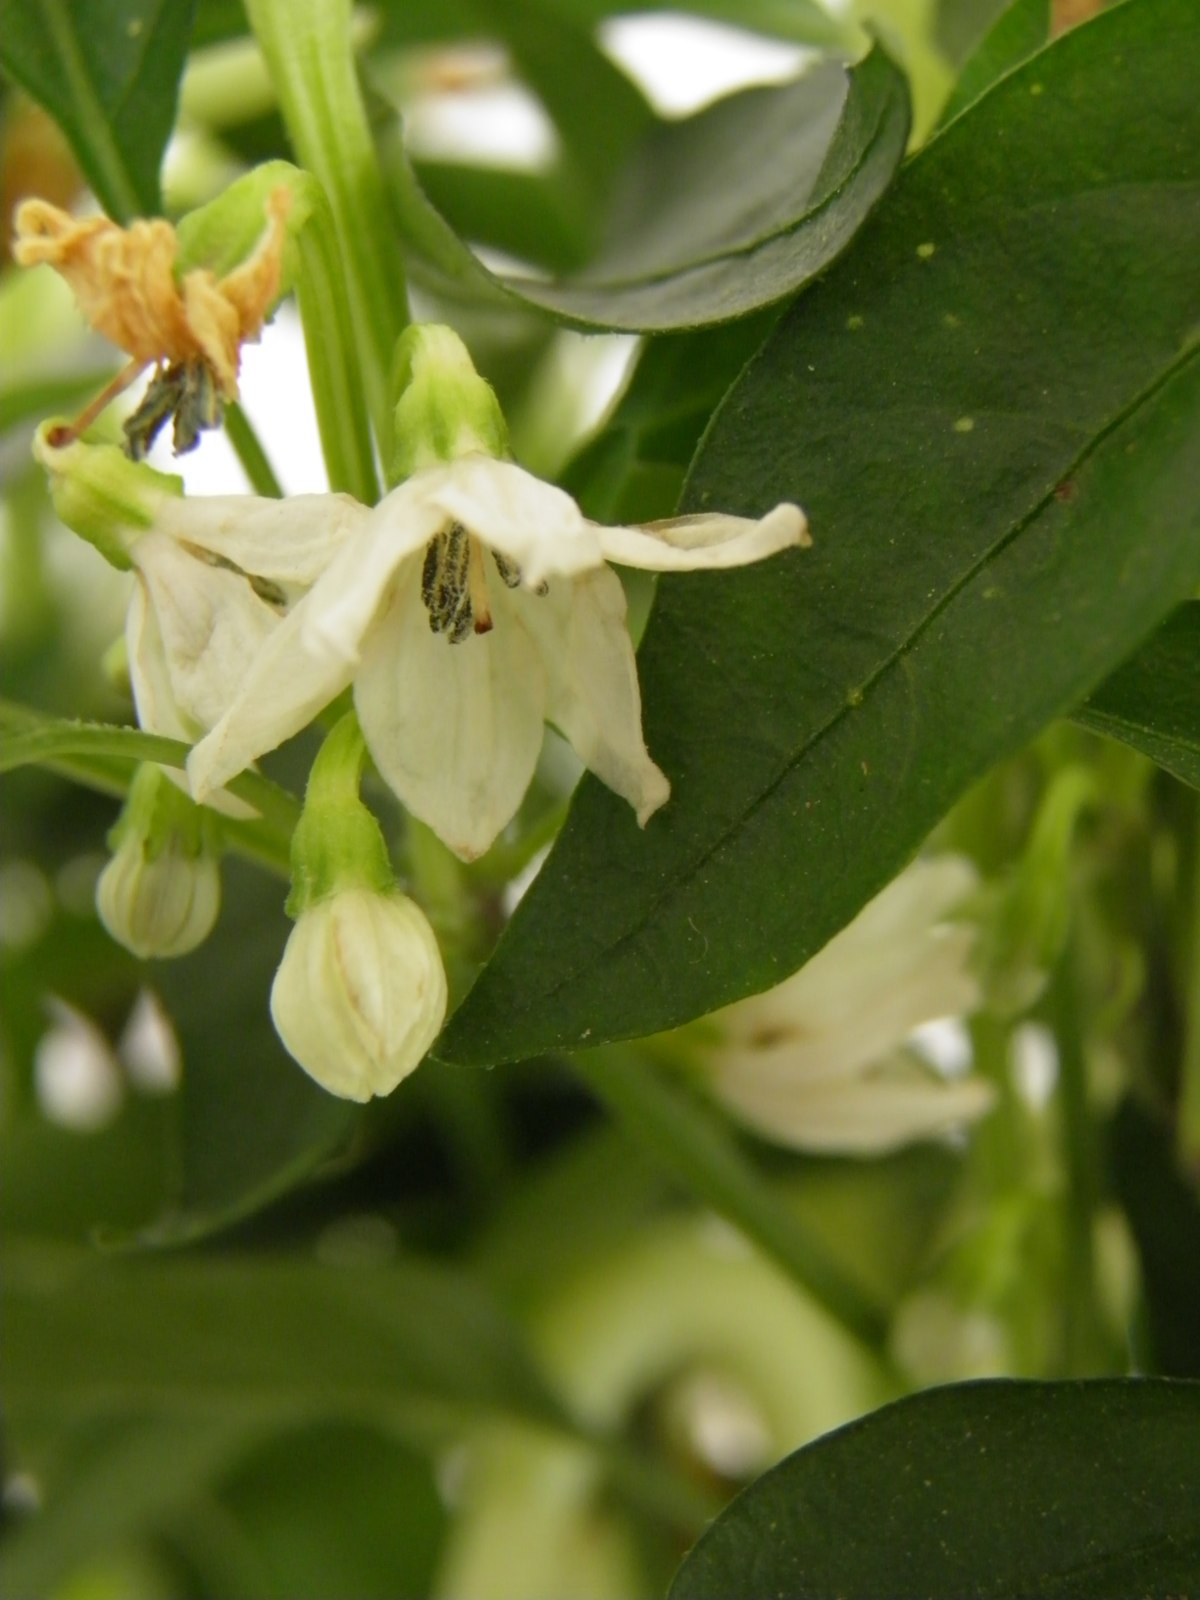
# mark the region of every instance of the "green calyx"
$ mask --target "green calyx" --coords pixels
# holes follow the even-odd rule
[[[48,474],[55,509],[62,522],[94,546],[116,568],[126,571],[131,566],[130,552],[138,537],[153,526],[163,499],[183,496],[183,479],[129,460],[118,446],[76,440],[60,446],[54,440],[65,426],[61,418],[42,423],[35,436],[32,453]]]
[[[355,716],[352,711],[342,718],[325,740],[310,773],[302,815],[293,835],[291,847],[292,888],[285,908],[294,921],[314,905],[341,890],[355,886],[388,894],[396,885],[383,834],[375,817],[357,793],[367,750]]]
[[[146,763],[138,768],[119,817],[107,836],[107,842],[114,853],[133,842],[139,846],[146,861],[151,863],[170,848],[189,858],[197,858],[204,854],[217,855],[217,834],[211,814],[198,805],[157,766]]]
[[[504,459],[509,455],[507,427],[494,390],[478,373],[463,342],[451,328],[435,324],[419,324],[406,329],[397,342],[393,371],[393,391],[398,394],[394,417],[395,445],[390,463],[389,484],[396,485],[423,468],[476,452]]]

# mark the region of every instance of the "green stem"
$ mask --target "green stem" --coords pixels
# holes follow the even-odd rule
[[[1194,1179],[1200,1176],[1200,813],[1193,834],[1191,877],[1191,907],[1190,926],[1187,931],[1188,953],[1185,984],[1182,999],[1185,1018],[1176,1135],[1178,1157],[1185,1171]]]
[[[353,495],[363,504],[374,505],[379,493],[367,406],[334,215],[324,188],[309,174],[299,174],[309,214],[294,236],[301,264],[295,284],[324,459],[332,490]]]
[[[53,764],[72,757],[110,757],[132,762],[150,761],[183,769],[191,747],[185,742],[131,728],[50,718],[11,702],[0,700],[0,773],[28,764]],[[229,782],[230,791],[253,806],[286,843],[300,816],[300,805],[296,797],[260,774],[246,772]]]
[[[226,408],[224,419],[225,432],[255,493],[267,498],[283,498],[283,490],[257,435],[240,405],[232,404]]]
[[[745,1155],[723,1122],[692,1096],[669,1082],[655,1064],[623,1048],[603,1047],[572,1058],[572,1065],[600,1100],[634,1134],[652,1156],[698,1196],[753,1241],[838,1322],[877,1356],[888,1334],[887,1312],[847,1275],[819,1241],[805,1233],[798,1220],[780,1206],[772,1190]]]
[[[267,63],[290,139],[301,163],[318,178],[329,198],[349,276],[350,297],[369,400],[381,457],[387,462],[393,450],[389,374],[393,347],[408,318],[405,276],[398,244],[389,222],[389,205],[356,76],[352,46],[350,0],[245,0],[246,12]]]
[[[1088,1084],[1085,1024],[1078,992],[1076,951],[1073,940],[1068,946],[1048,996],[1058,1050],[1061,1118],[1061,1153],[1066,1183],[1064,1199],[1065,1265],[1063,1307],[1063,1353],[1065,1374],[1076,1377],[1091,1376],[1104,1368],[1094,1246],[1094,1220],[1101,1192],[1099,1155]]]

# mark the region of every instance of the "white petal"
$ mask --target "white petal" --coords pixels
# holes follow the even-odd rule
[[[946,1003],[930,1015],[952,1015],[976,1003],[956,1004],[960,986],[948,951],[956,949],[965,975],[972,935],[959,931],[949,947],[937,943],[949,930],[935,935],[936,925],[972,891],[979,877],[966,857],[947,854],[914,862],[860,911],[856,917],[795,974],[763,994],[735,1004],[720,1013],[722,1028],[729,1037],[744,1040],[771,1034],[819,1035],[836,1030],[845,1018],[852,1026],[870,997],[919,983],[918,973],[927,962],[947,974]]]
[[[410,559],[409,588],[418,589],[419,565],[411,560],[438,527],[440,514],[404,485],[387,498],[344,544],[322,576],[288,614],[252,664],[228,712],[194,751],[187,766],[194,796],[200,798],[300,730],[350,683],[358,666],[360,649],[395,580],[399,582],[406,556]]]
[[[220,717],[240,687],[247,668],[281,620],[278,612],[257,596],[243,575],[194,557],[168,536],[154,530],[136,542],[132,555],[156,618],[175,702],[183,716],[201,728],[211,727]]]
[[[475,454],[416,475],[409,483],[442,512],[442,523],[453,520],[519,565],[526,585],[533,586],[556,574],[570,575],[601,566],[603,557],[595,528],[585,520],[571,496],[509,462]]]
[[[193,796],[201,801],[257,759],[299,731],[350,683],[354,666],[337,650],[312,646],[305,634],[303,609],[315,589],[275,629],[245,673],[239,690],[226,711],[188,757],[187,770]]]
[[[178,540],[226,558],[247,573],[280,582],[306,585],[313,583],[346,540],[370,516],[370,510],[346,494],[310,494],[278,499],[255,496],[166,497],[154,523],[159,530]]]
[[[785,1017],[773,1016],[756,1035],[745,1033],[742,1017],[733,1018],[739,1032],[735,1041],[715,1052],[727,1077],[737,1073],[771,1082],[813,1081],[853,1076],[903,1043],[920,1024],[942,1017],[968,1014],[980,1004],[980,985],[967,965],[975,942],[975,929],[962,926],[944,929],[918,942],[909,960],[884,982],[873,982],[865,972],[857,987],[838,988],[830,1005],[819,994]]]
[[[898,1061],[867,1077],[791,1087],[740,1082],[720,1089],[721,1100],[740,1119],[773,1142],[804,1150],[833,1150],[865,1154],[882,1153],[917,1139],[930,1137],[984,1114],[994,1102],[993,1086],[975,1076],[945,1084],[908,1061]]]
[[[749,519],[723,514],[695,514],[648,523],[638,527],[597,527],[599,541],[606,559],[621,565],[659,571],[730,568],[760,561],[786,548],[811,545],[805,517],[798,507],[784,502],[761,519]]]
[[[126,649],[138,724],[145,731],[190,742],[197,736],[198,728],[183,717],[174,696],[161,632],[141,575],[137,574],[126,617]]]
[[[305,644],[315,654],[332,651],[351,663],[356,663],[362,640],[385,600],[394,577],[409,558],[420,552],[445,524],[445,515],[409,481],[383,499],[342,549],[303,602]]]
[[[196,724],[183,715],[175,699],[161,633],[141,575],[137,575],[126,618],[127,655],[138,723],[143,730],[191,743],[200,731]],[[259,815],[254,808],[221,788],[208,796],[205,803],[229,817],[247,819]],[[189,793],[188,781],[180,769],[164,765],[159,769],[180,789]]]
[[[365,739],[381,775],[409,810],[425,822],[464,860],[484,853],[517,809],[531,779],[542,742],[546,687],[542,666],[533,643],[506,606],[496,606],[493,631],[454,644],[432,631],[420,594],[419,575],[415,562],[396,585],[393,601],[364,641],[361,665],[355,677],[355,702]]]
[[[548,689],[547,718],[557,726],[590,770],[634,807],[641,825],[669,798],[670,783],[648,755],[642,733],[640,695],[635,658],[625,621],[626,603],[620,581],[606,566],[573,579],[555,579],[544,596],[515,591],[506,598],[537,642],[545,666]]]

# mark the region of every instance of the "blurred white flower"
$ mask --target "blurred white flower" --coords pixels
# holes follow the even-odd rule
[[[47,1120],[80,1133],[95,1132],[108,1125],[119,1112],[125,1091],[119,1068],[106,1037],[89,1017],[57,996],[50,996],[47,1003],[52,1025],[38,1041],[34,1056],[34,1087],[40,1107]]]
[[[725,1008],[707,1020],[711,1032],[701,1051],[705,1079],[712,1092],[733,1115],[770,1141],[802,1150],[878,1153],[943,1132],[984,1113],[993,1102],[992,1086],[971,1074],[947,1081],[910,1044],[914,1030],[936,1018],[964,1016],[979,1005],[982,991],[970,964],[977,936],[975,926],[947,918],[976,885],[975,869],[962,857],[943,856],[915,862],[800,970],[773,989]]]
[[[389,1093],[419,1065],[442,1026],[447,998],[445,973],[435,935],[421,910],[398,890],[384,892],[356,884],[337,890],[301,912],[290,935],[271,991],[271,1013],[278,1034],[291,1055],[317,1083],[333,1094],[360,1102]]]

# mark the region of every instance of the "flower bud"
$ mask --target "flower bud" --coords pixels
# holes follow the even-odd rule
[[[391,484],[402,482],[423,468],[474,453],[505,459],[509,453],[507,428],[494,390],[477,372],[464,343],[450,327],[434,324],[415,324],[406,329],[397,344],[394,385],[400,394],[395,409],[395,445],[389,477]]]
[[[102,923],[115,940],[140,958],[170,958],[188,953],[208,937],[221,905],[218,860],[209,846],[207,825],[199,810],[157,767],[143,766],[138,773],[122,816],[109,837],[115,854],[101,874],[96,887],[96,905]]]
[[[446,978],[436,938],[423,912],[397,889],[382,891],[353,883],[308,906],[297,919],[271,990],[271,1015],[283,1044],[308,1074],[330,1093],[361,1102],[390,1092],[420,1063],[441,1028],[447,1001]]]

